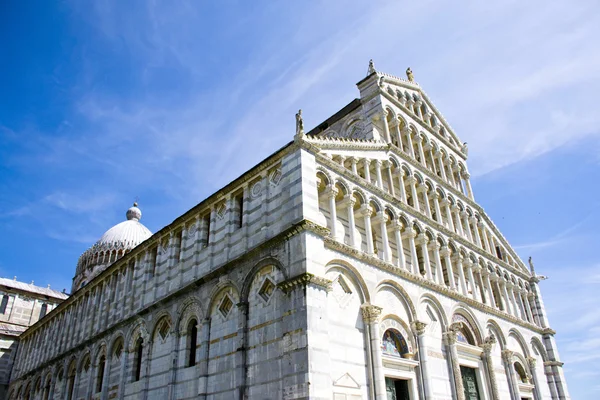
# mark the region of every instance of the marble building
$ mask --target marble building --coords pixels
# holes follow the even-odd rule
[[[9,399],[324,399],[347,400],[370,399],[570,399],[553,332],[549,324],[532,261],[526,266],[474,198],[467,167],[468,150],[408,70],[406,80],[380,72],[370,62],[367,76],[357,84],[360,96],[309,132],[304,130],[301,112],[296,115],[296,133],[292,141],[154,234],[143,227],[138,205],[127,210],[127,220],[110,229],[78,262],[71,296],[22,334],[9,388]]]
[[[15,361],[20,335],[31,325],[43,318],[59,304],[69,296],[63,292],[59,292],[47,287],[35,286],[34,282],[28,283],[17,281],[16,277],[12,279],[0,278],[0,399],[7,399],[10,374]]]

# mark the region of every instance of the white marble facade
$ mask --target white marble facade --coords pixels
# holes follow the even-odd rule
[[[534,270],[527,268],[480,206],[475,203],[467,168],[467,150],[417,83],[371,70],[358,85],[361,97],[306,134],[300,122],[293,141],[137,246],[123,250],[105,266],[94,261],[94,272],[72,296],[22,335],[9,390],[10,399],[336,399],[569,399],[567,385]]]

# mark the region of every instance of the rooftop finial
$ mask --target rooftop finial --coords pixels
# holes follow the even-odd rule
[[[409,82],[414,82],[414,76],[412,71],[410,67],[408,67],[406,71],[407,78]]]
[[[370,59],[369,62],[368,70],[367,75],[368,76],[376,72],[374,64],[373,59]]]
[[[533,262],[531,255],[528,260],[528,261],[532,275],[536,276],[535,275],[535,270]]]
[[[132,207],[127,210],[126,214],[127,220],[133,220],[138,221],[140,220],[142,215],[141,211],[138,207],[138,205],[137,201],[135,202],[134,202]]]
[[[296,115],[296,135],[301,136],[304,134],[304,128],[302,115],[302,111],[300,108],[298,112]]]

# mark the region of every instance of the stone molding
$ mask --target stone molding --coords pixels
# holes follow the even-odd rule
[[[277,285],[285,294],[288,294],[298,287],[304,287],[310,284],[328,291],[331,289],[332,281],[321,277],[318,277],[310,273],[303,273],[285,281],[281,282]]]

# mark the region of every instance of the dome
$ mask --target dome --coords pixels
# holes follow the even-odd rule
[[[98,241],[81,255],[78,262],[76,274],[73,281],[73,291],[81,287],[106,267],[118,259],[144,241],[152,236],[151,231],[138,221],[141,219],[142,213],[135,202],[132,207],[127,210],[126,215],[126,220],[112,227],[104,233]]]

